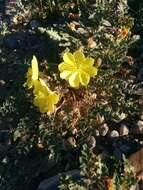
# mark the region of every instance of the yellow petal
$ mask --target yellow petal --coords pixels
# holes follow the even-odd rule
[[[69,78],[72,73],[72,71],[68,71],[66,70],[61,73],[60,74],[60,78],[67,80]]]
[[[55,108],[54,104],[53,104],[50,102],[49,101],[48,107],[48,111],[47,112],[53,113],[55,110]]]
[[[36,83],[35,88],[35,92],[34,105],[38,107],[41,113],[53,112],[55,108],[55,104],[57,104],[59,100],[59,96],[56,92],[48,91],[46,87],[47,87],[45,83],[44,82],[42,86],[42,83],[40,83],[43,82],[41,79],[41,82],[39,81]],[[39,87],[39,91],[38,89]]]
[[[60,72],[63,72],[65,70],[73,71],[77,68],[72,64],[63,62],[60,64],[59,64],[58,68]]]
[[[33,56],[32,63],[32,80],[38,80],[39,69],[38,68],[38,64],[37,60],[35,56]]]
[[[86,73],[91,77],[95,77],[93,76],[97,75],[97,73],[98,69],[96,67],[90,66],[92,67],[87,66],[83,66],[83,68],[82,66],[80,70]]]
[[[26,74],[26,77],[29,78],[30,77],[31,79],[32,75],[32,68],[30,68],[32,67],[28,68],[28,70]]]
[[[89,74],[88,74],[85,72],[84,71],[80,71],[79,75],[80,81],[83,86],[87,86],[90,80],[90,78]]]
[[[89,75],[92,77],[96,76],[98,71],[99,70],[95,67],[92,67],[92,68]]]
[[[88,66],[93,66],[94,64],[94,59],[90,57],[87,57],[85,61],[85,64]]]
[[[69,83],[71,87],[79,87],[79,73],[78,72],[74,72],[69,78]]]
[[[47,101],[47,97],[44,95],[39,93],[34,99],[34,105],[38,107],[41,113],[46,113],[48,110],[48,108],[46,104],[47,104],[46,101]]]
[[[41,84],[39,80],[34,80],[36,81],[33,81],[34,86],[33,93],[34,95],[38,94],[38,92],[42,90],[43,86]]]
[[[75,61],[74,58],[73,54],[69,52],[66,52],[65,54],[64,52],[63,59],[65,63],[74,64]]]
[[[78,50],[76,51],[75,51],[73,55],[74,55],[75,61],[78,67],[81,65],[79,64],[83,64],[85,61],[85,57],[83,53],[79,50]]]
[[[50,102],[54,103],[52,104],[57,104],[59,100],[59,95],[54,92],[50,92],[49,95]]]
[[[41,113],[47,113],[48,111],[48,107],[44,106],[46,105],[41,105],[40,107],[39,105],[39,109]]]
[[[32,88],[33,84],[32,80],[31,76],[32,78],[32,69],[30,68],[28,68],[28,70],[26,74],[27,81],[25,82],[24,87],[28,87],[28,89]]]
[[[47,86],[44,80],[40,78],[39,79],[39,83],[40,81],[41,85],[46,87]]]
[[[39,92],[44,94],[45,96],[49,94],[50,90],[46,83],[45,82],[45,81],[40,78],[38,79],[40,80],[37,80],[33,81],[34,86],[34,90],[33,91],[34,95],[37,95]]]
[[[37,97],[35,97],[34,100],[33,104],[36,106],[38,106],[39,105],[39,101]]]
[[[28,89],[32,88],[33,86],[33,82],[29,77],[24,85],[24,87],[28,87]]]
[[[41,84],[43,87],[43,89],[45,93],[47,92],[48,93],[51,91],[45,82],[45,81],[40,78],[39,79],[39,80]],[[45,91],[46,91],[46,92],[45,92]]]

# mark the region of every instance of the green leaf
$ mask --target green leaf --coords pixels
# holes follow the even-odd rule
[[[14,132],[13,139],[15,142],[17,139],[21,137],[21,134],[19,130],[17,130]]]

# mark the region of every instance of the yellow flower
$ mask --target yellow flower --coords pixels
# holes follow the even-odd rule
[[[39,81],[37,81],[35,87],[34,91],[35,91],[34,105],[38,107],[41,113],[45,113],[50,112],[50,113],[54,112],[55,108],[55,104],[57,104],[59,100],[59,95],[55,92],[51,91],[42,79],[39,79]]]
[[[96,74],[97,76],[97,68],[93,66],[94,64],[94,59],[89,57],[86,58],[83,53],[79,50],[78,50],[73,53],[73,54],[69,52],[65,53],[63,57],[64,62],[60,63],[58,67],[60,72],[60,77],[63,79],[68,80],[71,87],[79,87],[80,84],[84,86],[87,86],[90,80],[90,78],[95,76]]]
[[[27,80],[25,84],[25,87],[26,85],[29,89],[32,88],[35,84],[35,83],[38,79],[39,72],[37,59],[36,58],[34,55],[33,58],[31,62],[31,66],[28,70],[27,74],[26,75]]]
[[[37,60],[35,56],[33,56],[33,58],[31,62],[31,66],[28,70],[27,75],[26,73],[27,80],[25,84],[23,84],[29,88],[33,88],[33,93],[35,97],[34,98],[34,105],[38,107],[41,113],[54,112],[55,108],[55,105],[58,103],[59,99],[59,95],[55,92],[53,92],[51,91],[43,80],[39,78],[39,73],[38,64]]]

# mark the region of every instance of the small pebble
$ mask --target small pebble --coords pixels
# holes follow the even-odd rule
[[[119,135],[118,131],[115,130],[111,131],[110,136],[110,137],[115,138],[115,137],[119,137]]]
[[[129,134],[129,130],[127,126],[125,124],[121,124],[121,126],[119,130],[120,136],[127,136]]]
[[[30,23],[31,29],[34,30],[38,28],[39,26],[39,24],[37,20],[32,20]]]
[[[6,158],[3,158],[2,163],[7,164],[8,162],[8,157],[4,157]]]
[[[76,141],[74,137],[70,137],[67,139],[67,143],[71,146],[74,147],[78,146],[76,144]]]
[[[94,136],[90,136],[87,140],[88,142],[88,146],[89,144],[90,148],[94,148],[96,145],[96,140]]]
[[[6,83],[4,80],[0,80],[0,86],[4,86]]]
[[[143,69],[142,67],[139,71],[139,72],[137,76],[138,81],[142,81],[143,79]]]
[[[78,132],[79,131],[75,128],[72,128],[72,135],[76,135]]]
[[[105,123],[99,127],[99,132],[101,136],[105,136],[108,132],[109,128],[107,124]]]
[[[143,113],[140,117],[140,118],[143,122]]]
[[[136,130],[137,134],[143,134],[143,121],[141,120],[140,119],[137,123],[137,127]]]
[[[138,184],[135,184],[131,186],[130,189],[131,190],[135,190],[139,189],[139,188]]]
[[[77,33],[82,34],[87,34],[87,31],[83,28],[79,27],[77,30]]]
[[[94,135],[97,136],[99,136],[100,135],[99,130],[95,129],[94,131]]]

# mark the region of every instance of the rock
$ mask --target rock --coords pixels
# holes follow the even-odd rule
[[[89,147],[91,148],[95,148],[96,144],[96,140],[94,136],[91,136],[87,139]]]
[[[143,182],[143,171],[141,172],[137,175],[137,178]],[[142,185],[143,185],[143,184],[142,183]],[[143,187],[142,186],[142,188],[143,188]]]
[[[67,140],[67,145],[71,147],[76,147],[77,145],[76,146],[76,141],[74,137],[69,137]]]
[[[94,131],[94,135],[97,136],[99,136],[100,135],[99,130],[95,129]]]
[[[4,157],[2,161],[3,164],[7,164],[9,160],[9,158],[8,157]]]
[[[137,74],[137,78],[140,82],[141,81],[143,80],[143,69],[142,67],[139,71],[138,76]]]
[[[79,27],[77,30],[77,34],[78,33],[83,35],[84,33],[84,35],[88,33],[87,32],[84,28]]]
[[[143,134],[143,121],[141,120],[140,120],[135,124],[134,125],[131,129],[131,133],[135,135],[139,135]]]
[[[124,144],[120,146],[119,149],[120,149],[122,153],[126,154],[130,151],[130,147],[128,145]]]
[[[30,22],[30,26],[32,30],[34,30],[38,28],[39,26],[39,24],[37,20],[33,20]]]
[[[139,120],[136,125],[133,129],[133,134],[143,134],[143,121],[141,120]]]
[[[116,159],[121,160],[122,160],[123,156],[123,155],[119,148],[117,148],[113,151],[113,155],[114,155]]]
[[[131,190],[139,190],[139,186],[138,183],[133,185],[132,185],[130,189]]]
[[[48,179],[46,179],[40,183],[40,184],[37,190],[58,190],[58,187],[59,183],[58,185],[59,181],[59,175],[57,175]],[[67,175],[70,175],[75,178],[80,178],[80,172],[77,170],[74,170],[67,172],[61,174]]]
[[[141,179],[143,179],[143,174],[142,176],[143,172],[143,148],[141,148],[141,149],[134,153],[129,157],[129,162],[130,164],[134,169],[136,176],[140,178]]]
[[[5,85],[7,83],[3,80],[0,80],[0,87]]]
[[[109,128],[107,124],[106,123],[102,124],[99,128],[99,132],[101,136],[105,136],[108,132]]]
[[[129,134],[129,130],[127,126],[125,124],[121,124],[121,126],[119,130],[120,136],[125,136]]]
[[[141,114],[140,118],[143,122],[143,114]]]
[[[114,138],[119,137],[119,135],[118,131],[114,130],[112,132],[111,130],[110,137]]]
[[[9,36],[6,36],[4,39],[4,45],[9,48],[12,49],[16,49],[18,47],[19,43],[17,37],[15,35],[11,36],[13,35]]]

